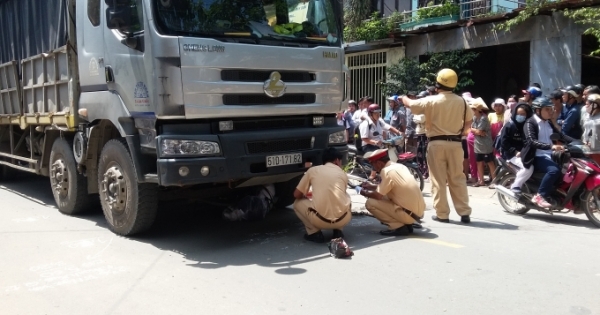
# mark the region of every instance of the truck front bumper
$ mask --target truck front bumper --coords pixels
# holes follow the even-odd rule
[[[229,133],[217,135],[177,136],[179,135],[158,136],[159,148],[162,138],[190,140],[218,141],[221,151],[220,156],[190,158],[186,157],[167,158],[159,156],[157,162],[159,185],[164,186],[188,186],[200,184],[236,182],[238,185],[245,182],[244,186],[266,184],[286,181],[303,174],[306,162],[310,162],[314,165],[322,164],[321,156],[324,149],[329,147],[329,134],[344,130],[339,127],[323,127],[319,128],[305,128],[282,130],[271,130],[259,132]],[[301,153],[303,163],[270,167],[266,165],[267,156],[286,154]],[[344,155],[344,162],[347,161],[348,149],[346,145],[334,145]],[[311,140],[312,145],[306,146],[307,141],[297,141],[300,139]],[[202,174],[202,168],[208,168],[208,174]]]

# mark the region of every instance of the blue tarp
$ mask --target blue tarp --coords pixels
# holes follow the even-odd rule
[[[0,64],[15,60],[21,60],[39,54],[51,51],[63,46],[67,43],[67,24],[69,16],[67,8],[67,0],[0,0]]]

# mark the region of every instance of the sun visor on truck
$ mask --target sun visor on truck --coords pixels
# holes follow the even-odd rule
[[[0,0],[0,64],[15,60],[19,61],[26,58],[43,53],[49,52],[66,45],[67,39],[67,23],[68,19],[67,0]]]

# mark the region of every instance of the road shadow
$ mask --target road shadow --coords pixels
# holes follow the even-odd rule
[[[220,209],[215,209],[205,205],[198,204],[199,209],[188,209],[176,211],[162,211],[152,231],[134,239],[138,241],[151,244],[156,247],[178,253],[195,262],[189,266],[207,269],[216,269],[233,266],[257,265],[274,269],[275,272],[284,275],[293,275],[305,273],[306,269],[300,267],[304,264],[324,259],[332,259],[329,254],[327,244],[317,244],[305,241],[303,237],[305,230],[291,208],[276,209],[270,212],[264,220],[252,222],[230,222],[222,219]],[[386,229],[377,220],[369,216],[355,215],[344,231],[345,239],[356,255],[360,255],[361,250],[367,248],[405,239],[401,237],[385,237],[378,234],[379,230]],[[439,237],[428,229],[416,230],[414,237],[433,239]],[[330,239],[332,231],[324,230],[325,238]]]
[[[189,266],[205,269],[216,269],[234,266],[258,265],[268,268],[281,275],[296,275],[308,272],[302,265],[311,262],[326,259],[331,259],[327,244],[317,244],[305,241],[303,237],[305,229],[291,208],[275,209],[269,212],[264,220],[252,222],[229,222],[222,218],[222,208],[211,204],[183,201],[159,202],[159,212],[155,223],[151,230],[138,236],[127,237],[132,241],[151,245],[159,249],[180,254],[186,259]],[[361,255],[362,250],[371,247],[406,240],[406,237],[382,237],[378,232],[386,227],[372,217],[363,215],[355,215],[344,231],[345,239],[356,255]],[[0,184],[0,188],[42,205],[56,209],[48,179],[44,177],[26,175],[12,181]],[[101,209],[94,209],[69,220],[77,218],[93,222],[98,226],[109,230]],[[436,239],[438,235],[425,228],[416,230],[409,238],[419,238]],[[324,230],[326,239],[331,237],[332,231]]]
[[[51,188],[49,179],[45,177],[23,172],[19,172],[19,175],[7,182],[0,182],[0,189],[17,195],[23,198],[43,206],[54,207],[55,209],[55,203]]]
[[[591,222],[590,222],[585,214],[581,214],[576,216],[567,215],[563,214],[553,214],[553,215],[542,213],[535,213],[529,212],[521,217],[527,220],[537,220],[553,224],[557,224],[575,227],[585,228],[595,230],[599,229]]]
[[[467,227],[485,229],[513,230],[518,230],[519,226],[499,221],[493,220],[488,220],[477,218],[471,217],[471,223],[463,223],[459,221],[451,221],[451,223]]]

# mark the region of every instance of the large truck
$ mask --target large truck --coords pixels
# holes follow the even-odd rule
[[[308,166],[321,164],[322,150],[334,146],[347,155],[346,137],[335,116],[347,96],[348,74],[343,64],[341,1],[333,0],[0,0],[0,181],[10,179],[17,170],[48,176],[59,212],[74,215],[100,203],[111,231],[120,235],[131,235],[147,230],[155,221],[159,198],[202,198],[228,194],[250,187],[274,184],[280,205],[291,205],[293,189]]]

